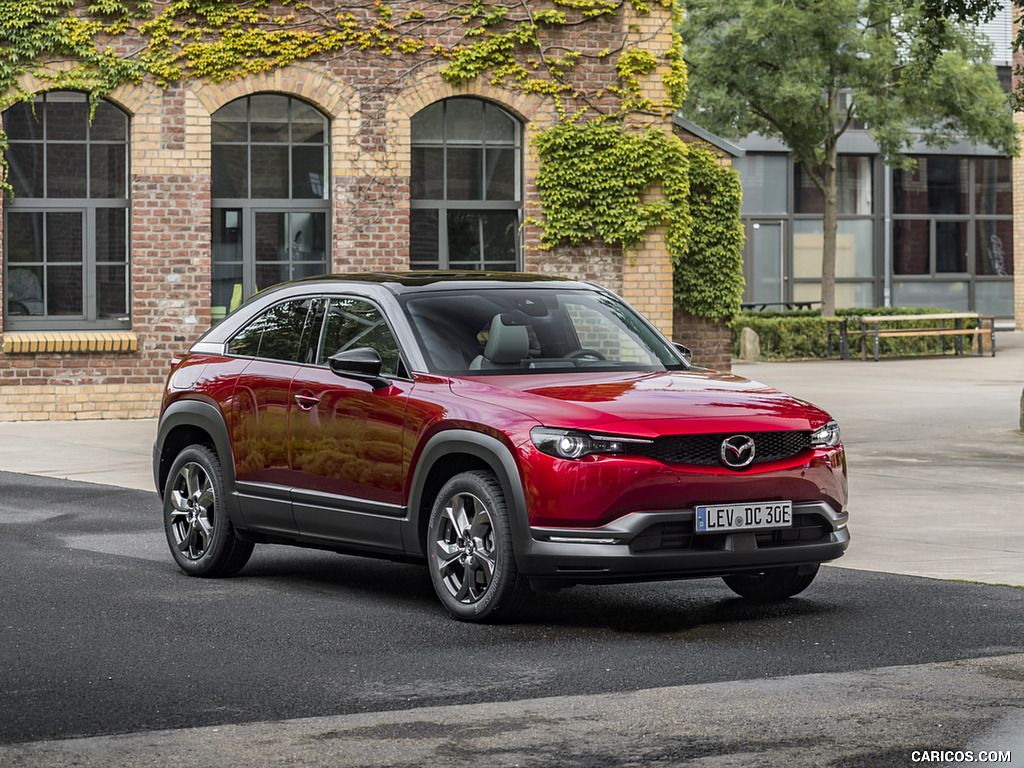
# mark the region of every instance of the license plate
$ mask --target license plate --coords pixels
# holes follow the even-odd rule
[[[712,533],[765,530],[792,527],[792,501],[772,501],[740,504],[697,506],[696,511],[696,519],[695,532],[700,533]]]

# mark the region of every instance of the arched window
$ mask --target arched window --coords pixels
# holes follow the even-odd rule
[[[432,104],[413,116],[411,123],[412,162],[410,186],[410,264],[413,269],[443,269],[513,271],[521,268],[519,237],[522,213],[522,127],[518,120],[496,105],[474,98],[454,98]]]
[[[213,251],[211,315],[214,323],[254,292],[282,281],[329,272],[328,221],[330,210],[328,168],[328,120],[319,110],[294,97],[276,94],[259,94],[240,98],[219,109],[212,118],[212,173]]]
[[[118,329],[130,327],[128,224],[128,116],[110,102],[99,101],[90,120],[90,107],[86,94],[56,91],[38,95],[30,102],[19,102],[3,112],[3,125],[9,144],[5,154],[12,193],[4,199],[4,305],[5,329]]]

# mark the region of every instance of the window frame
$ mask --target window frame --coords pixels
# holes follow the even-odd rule
[[[4,290],[2,300],[4,329],[9,331],[92,330],[130,330],[132,326],[131,200],[130,196],[131,164],[131,118],[127,112],[111,100],[103,100],[104,107],[114,110],[124,121],[124,139],[103,138],[103,133],[94,136],[93,119],[87,120],[84,138],[51,138],[47,116],[40,123],[41,135],[37,138],[8,138],[9,146],[38,144],[41,148],[42,197],[29,197],[5,192],[3,202],[4,233],[11,233],[10,216],[22,214],[42,214],[44,236],[48,214],[78,212],[82,218],[81,261],[50,262],[47,246],[42,246],[41,261],[15,261],[10,258],[11,237],[4,237],[3,258]],[[49,145],[82,145],[85,149],[86,173],[84,183],[85,197],[52,197],[48,175]],[[55,264],[81,267],[81,314],[46,314],[49,288],[45,272]],[[92,151],[95,146],[123,146],[123,197],[93,197]],[[11,271],[26,268],[44,270],[42,297],[44,315],[27,315],[11,312],[10,286],[14,283]],[[115,261],[99,254],[97,212],[103,208],[124,211],[123,260]],[[103,266],[115,266],[124,270],[122,314],[100,317],[101,288],[98,272]],[[36,94],[32,102],[35,110],[42,104],[44,117],[50,103],[81,103],[88,109],[88,95],[77,91],[57,90]]]
[[[523,157],[524,125],[515,115],[497,103],[471,96],[458,96],[434,102],[418,112],[410,120],[410,234],[409,257],[410,268],[418,271],[449,270],[453,263],[474,265],[457,267],[477,271],[494,271],[488,264],[509,264],[514,272],[523,269],[522,231],[524,203],[524,178]],[[478,219],[477,232],[479,255],[478,259],[452,258],[449,240],[449,214],[497,213],[512,212],[515,222],[514,252],[511,262],[505,259],[488,259],[486,254],[487,230],[483,216]],[[482,129],[477,138],[460,138],[450,135],[448,113],[453,102],[471,102],[482,103],[481,128],[487,123],[487,110],[498,110],[513,126],[512,141],[489,140]],[[480,149],[484,158],[480,165],[480,196],[477,200],[449,197],[449,150]],[[488,150],[509,150],[513,151],[514,192],[509,199],[489,199],[487,195],[486,159]],[[440,149],[442,170],[441,197],[415,197],[414,156],[417,149]],[[437,260],[414,260],[413,220],[417,211],[436,211]],[[418,138],[413,123],[418,116],[438,106],[442,111],[440,137]]]

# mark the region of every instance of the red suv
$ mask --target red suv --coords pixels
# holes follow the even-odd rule
[[[182,570],[197,576],[228,575],[243,568],[256,543],[289,544],[426,563],[440,601],[456,618],[479,621],[510,615],[526,594],[574,584],[719,576],[740,596],[759,601],[784,599],[808,587],[822,562],[840,557],[849,543],[845,454],[836,423],[820,409],[752,381],[692,366],[687,355],[611,292],[590,284],[528,275],[406,273],[325,277],[292,282],[262,292],[203,336],[173,367],[167,381],[153,459],[170,551]]]

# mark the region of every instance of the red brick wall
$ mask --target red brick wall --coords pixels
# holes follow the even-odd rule
[[[697,317],[677,308],[674,316],[672,340],[685,345],[691,349],[693,364],[722,371],[731,371],[731,334],[724,323],[717,323],[703,318]]]

